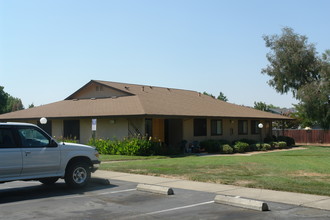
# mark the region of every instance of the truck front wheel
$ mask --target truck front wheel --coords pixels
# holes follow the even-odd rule
[[[77,162],[70,165],[69,166],[66,170],[65,178],[64,178],[67,185],[74,188],[79,188],[83,187],[87,185],[91,177],[91,172],[88,164],[84,162]]]

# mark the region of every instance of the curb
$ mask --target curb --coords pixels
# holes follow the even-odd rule
[[[266,203],[262,201],[248,199],[237,197],[228,196],[222,195],[217,195],[214,200],[215,203],[220,203],[222,204],[236,206],[244,208],[256,210],[261,211],[270,211],[269,207],[268,207],[267,203]]]
[[[173,195],[174,193],[173,189],[168,187],[159,186],[155,185],[142,184],[138,184],[136,189],[140,191],[142,191],[154,193],[168,195]]]

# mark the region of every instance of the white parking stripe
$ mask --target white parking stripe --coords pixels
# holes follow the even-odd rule
[[[190,208],[203,205],[215,203],[214,202],[213,200],[211,201],[200,203],[184,206],[174,208],[170,209],[163,210],[147,213],[143,215],[150,215],[159,214],[161,213],[173,211],[183,209]]]

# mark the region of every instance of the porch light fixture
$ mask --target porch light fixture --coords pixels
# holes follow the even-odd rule
[[[43,118],[40,118],[40,123],[42,124],[46,124],[47,123],[47,119],[45,117],[41,117]]]
[[[261,130],[263,128],[263,124],[261,123],[259,123],[258,126]]]

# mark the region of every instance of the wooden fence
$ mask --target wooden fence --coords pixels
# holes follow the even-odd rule
[[[308,143],[317,144],[330,144],[330,130],[302,130],[286,129],[284,130],[273,130],[273,135],[278,136],[288,136],[294,138],[294,139],[296,143],[305,144],[310,144]]]

